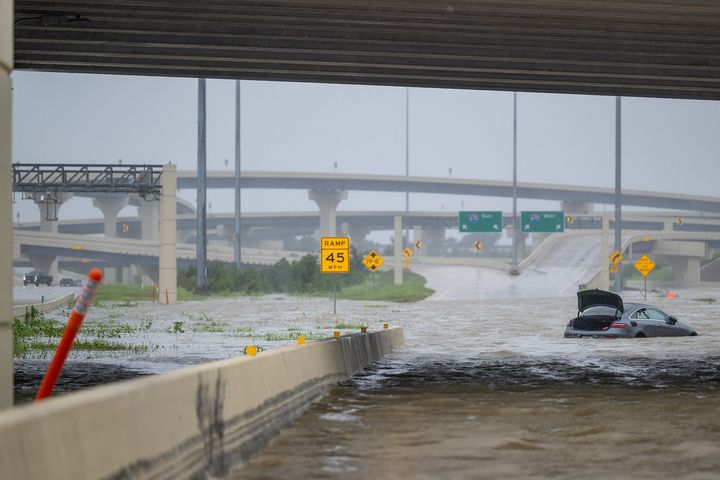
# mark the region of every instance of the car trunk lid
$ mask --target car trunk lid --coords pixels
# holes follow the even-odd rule
[[[624,307],[623,302],[620,296],[614,293],[596,289],[577,292],[578,304],[578,311],[582,312],[587,309],[594,306],[608,306],[614,308],[619,312],[624,312]]]

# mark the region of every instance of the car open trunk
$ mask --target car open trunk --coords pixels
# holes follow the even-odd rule
[[[577,330],[592,331],[600,331],[607,330],[611,324],[618,320],[616,316],[596,315],[588,315],[586,316],[579,316],[572,320],[572,328]]]

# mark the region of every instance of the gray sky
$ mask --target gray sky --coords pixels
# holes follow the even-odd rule
[[[193,79],[17,72],[13,73],[13,161],[47,163],[132,163],[176,163],[180,169],[196,169],[197,80]],[[242,170],[331,172],[336,161],[340,172],[405,174],[405,88],[242,81]],[[627,98],[623,99],[623,184],[624,188],[718,196],[720,102]],[[410,174],[445,177],[451,167],[453,177],[510,180],[512,172],[512,93],[488,91],[410,89]],[[518,94],[518,181],[613,187],[614,178],[614,97],[538,94]],[[234,81],[209,80],[208,85],[208,169],[224,170],[224,159],[234,160]],[[247,191],[243,194],[243,211],[316,210],[305,192]],[[411,194],[412,209],[457,211],[462,201],[465,209],[512,209],[508,199]],[[351,192],[340,210],[404,209],[404,195]],[[74,199],[60,212],[60,218],[97,217],[101,214],[86,200]],[[230,192],[211,191],[208,196],[213,212],[230,212],[233,204]],[[29,201],[19,201],[15,205],[22,221],[38,221],[38,209]],[[558,208],[557,202],[520,201],[519,208]],[[184,190],[180,196],[194,202],[194,192]],[[122,213],[133,214],[136,209],[128,208]]]

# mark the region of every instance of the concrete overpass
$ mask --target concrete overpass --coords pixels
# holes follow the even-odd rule
[[[157,284],[160,247],[160,243],[124,238],[111,238],[15,230],[13,234],[14,246],[14,257],[18,259],[22,255],[31,258],[35,256],[46,257],[50,256],[83,259],[87,258],[100,260],[109,264],[134,265],[145,267],[145,271]],[[290,261],[298,260],[307,252],[297,252],[243,248],[243,257],[246,263],[254,265],[273,265],[284,257]],[[211,245],[208,249],[208,259],[231,263],[234,262],[234,250],[230,247]],[[196,245],[179,243],[176,247],[177,264],[190,264],[195,259]]]
[[[150,0],[140,3],[130,0],[15,0],[15,64],[18,69],[51,71],[365,84],[687,98],[719,99],[720,37],[717,27],[720,7],[715,0],[678,1],[674,0],[515,0],[460,0],[449,3],[412,0],[270,0],[259,2],[244,0],[217,0],[210,3]]]
[[[427,177],[384,175],[293,172],[248,172],[241,173],[241,188],[252,189],[293,189],[331,191],[348,191],[401,192],[479,196],[512,198],[512,181],[502,181]],[[609,188],[518,182],[517,194],[520,199],[552,200],[577,204],[615,204],[614,189]],[[632,190],[622,190],[622,206],[720,213],[720,197],[715,197]],[[207,188],[234,189],[234,172],[208,171],[207,176]],[[196,189],[197,173],[193,171],[177,171],[178,189]]]

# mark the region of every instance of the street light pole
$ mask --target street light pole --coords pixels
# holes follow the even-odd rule
[[[615,103],[616,108],[615,123],[616,130],[615,157],[615,208],[614,241],[616,250],[621,251],[622,245],[622,216],[621,177],[622,156],[621,139],[621,133],[622,129],[621,116],[622,109],[620,96],[617,96]],[[622,263],[621,261],[615,274],[613,288],[618,293],[622,291]],[[602,253],[607,255],[607,252]]]
[[[517,243],[518,239],[517,197],[517,92],[513,92],[513,183],[512,187],[513,201],[513,212],[512,216],[513,220],[512,248],[513,252],[512,267],[510,273],[514,275],[518,273]]]
[[[207,282],[206,259],[207,252],[206,245],[206,108],[206,86],[205,79],[198,79],[198,121],[197,164],[197,200],[196,209],[197,213],[196,252],[196,289],[199,293],[207,291]]]
[[[234,235],[234,256],[236,267],[239,270],[241,266],[241,190],[240,186],[241,170],[241,85],[240,80],[236,80],[235,99],[235,180],[234,186],[235,188]]]
[[[409,177],[409,87],[406,87],[406,114],[405,157],[405,169],[406,177]],[[409,191],[405,191],[405,200],[406,222],[409,211]],[[409,242],[409,230],[407,227],[405,230],[405,244],[407,245]]]

